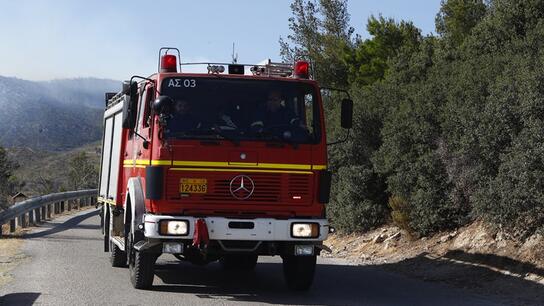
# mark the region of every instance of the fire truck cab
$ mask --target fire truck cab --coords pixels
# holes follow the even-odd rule
[[[313,281],[317,255],[326,248],[323,244],[330,230],[326,215],[326,205],[330,195],[331,174],[327,169],[327,149],[322,100],[318,84],[310,78],[310,65],[302,61],[291,64],[271,63],[256,65],[200,63],[207,67],[208,73],[187,73],[182,70],[188,64],[181,64],[179,51],[174,48],[161,48],[158,72],[147,77],[135,76],[125,83],[120,93],[106,93],[106,102],[99,192],[104,240],[104,251],[109,252],[112,267],[129,267],[132,286],[142,289],[152,287],[155,261],[162,254],[172,254],[181,260],[202,264],[219,261],[225,269],[253,270],[259,256],[281,256],[287,286],[295,290],[307,290]],[[342,103],[342,127],[351,128],[352,101],[346,98]]]

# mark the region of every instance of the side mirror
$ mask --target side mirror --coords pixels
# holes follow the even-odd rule
[[[133,82],[129,88],[129,95],[125,95],[125,100],[123,106],[123,116],[122,127],[127,129],[134,130],[136,125],[136,121],[138,101],[138,87],[136,82]]]
[[[159,114],[168,114],[172,112],[172,109],[174,105],[174,103],[173,99],[167,96],[160,96],[154,101],[152,106],[154,111]]]
[[[345,129],[351,129],[352,127],[353,111],[353,101],[349,99],[343,99],[341,103],[341,127]]]

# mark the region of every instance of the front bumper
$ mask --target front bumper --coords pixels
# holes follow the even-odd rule
[[[226,240],[249,241],[289,241],[304,242],[302,241],[315,242],[323,241],[327,238],[329,231],[329,225],[327,219],[291,219],[281,220],[270,218],[242,219],[238,219],[218,217],[208,217],[198,218],[187,216],[172,216],[144,214],[144,234],[146,238],[167,240],[170,239],[193,239],[194,231],[194,224],[197,219],[205,219],[210,240],[218,240],[222,241]],[[189,224],[188,235],[182,236],[168,236],[159,234],[159,220],[187,220]],[[319,227],[319,236],[316,238],[295,238],[291,236],[291,228],[293,223],[317,223]],[[244,223],[253,222],[253,228],[233,228],[228,225],[233,223],[240,222]]]

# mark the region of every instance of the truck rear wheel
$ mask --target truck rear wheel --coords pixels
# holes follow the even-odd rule
[[[252,254],[238,254],[234,255],[226,255],[220,258],[220,262],[223,268],[227,270],[240,270],[249,271],[254,270],[258,259],[258,255]]]
[[[154,275],[154,266],[156,258],[155,254],[136,251],[134,249],[133,254],[134,257],[129,266],[131,281],[134,288],[139,289],[148,289],[152,286]]]
[[[291,256],[283,256],[283,267],[284,277],[286,281],[288,288],[292,290],[302,291],[307,290],[311,287],[313,280],[315,272],[316,262],[316,256]]]
[[[110,260],[112,267],[126,267],[127,257],[127,256],[126,252],[121,250],[116,244],[110,242],[110,248],[109,246],[110,252]]]

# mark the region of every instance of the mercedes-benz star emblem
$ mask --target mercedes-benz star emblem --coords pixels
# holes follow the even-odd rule
[[[233,197],[240,200],[244,200],[250,197],[253,193],[255,188],[255,184],[251,178],[245,175],[238,175],[233,178],[230,182],[230,192]]]

